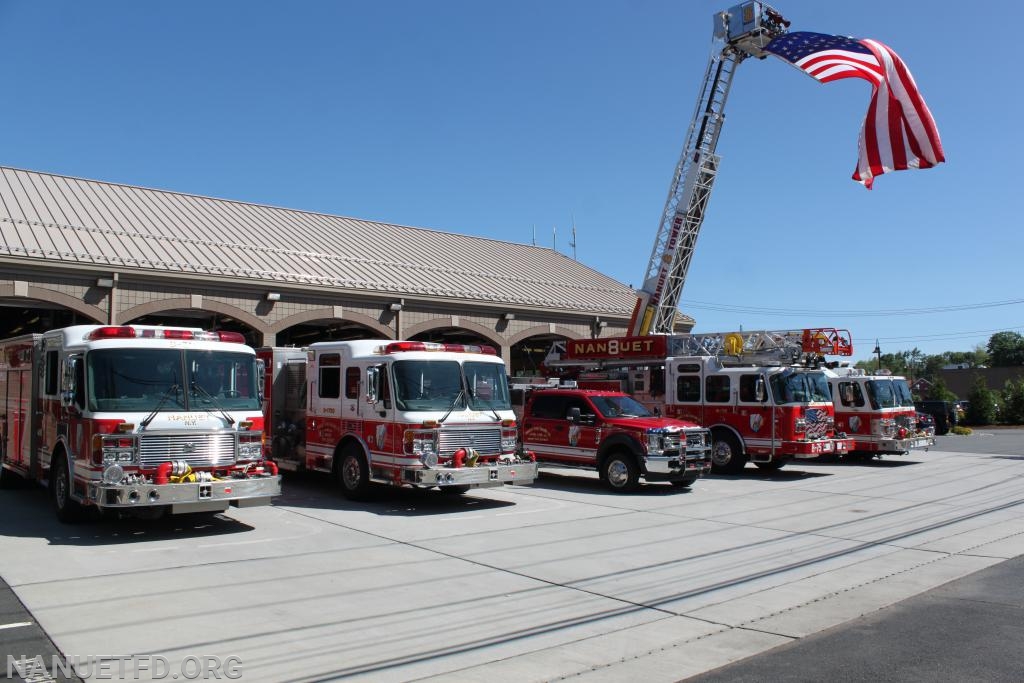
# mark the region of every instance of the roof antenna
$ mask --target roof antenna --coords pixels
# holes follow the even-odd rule
[[[572,251],[572,256],[573,260],[577,260],[576,245],[577,247],[576,234],[576,230],[575,223],[574,214],[571,214],[572,228],[572,238],[570,244]]]
[[[536,247],[536,230],[535,223],[532,227],[532,246]]]

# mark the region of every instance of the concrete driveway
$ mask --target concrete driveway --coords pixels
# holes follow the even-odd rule
[[[300,474],[286,480],[285,493],[272,507],[238,510],[207,521],[101,522],[70,527],[56,523],[41,489],[6,491],[0,495],[0,574],[63,655],[80,658],[120,656],[128,680],[154,678],[153,672],[135,669],[140,658],[160,657],[169,663],[168,677],[199,661],[235,659],[242,681],[373,680],[609,680],[675,681],[805,637],[1024,553],[1024,440],[1019,433],[993,452],[938,450],[863,464],[796,462],[770,477],[750,467],[741,476],[707,477],[683,493],[665,485],[649,485],[632,495],[607,494],[593,473],[549,469],[533,487],[478,490],[458,499],[429,491],[392,491],[359,506],[342,500],[327,477]],[[16,657],[36,653],[12,651],[16,629],[0,629],[0,647]],[[965,445],[944,436],[941,449]]]

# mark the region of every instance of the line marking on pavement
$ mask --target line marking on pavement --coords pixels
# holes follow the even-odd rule
[[[15,622],[17,623],[4,624],[0,624],[0,630],[16,628],[29,626],[33,625],[33,622]]]

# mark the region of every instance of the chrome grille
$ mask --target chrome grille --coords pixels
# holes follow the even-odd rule
[[[169,460],[183,460],[193,467],[203,467],[232,465],[235,461],[235,432],[191,432],[189,433],[144,433],[140,440],[140,451],[141,467],[151,468]]]
[[[705,436],[703,431],[692,431],[686,433],[686,444],[688,449],[702,449],[705,445]]]
[[[474,448],[482,454],[491,455],[500,453],[501,435],[501,427],[496,427],[464,429],[446,429],[442,427],[439,436],[439,456],[449,456],[456,450],[460,448]]]
[[[682,433],[665,433],[663,436],[663,451],[678,451],[681,449],[682,439]]]

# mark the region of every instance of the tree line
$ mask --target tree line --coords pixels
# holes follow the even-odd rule
[[[986,345],[979,345],[971,351],[948,351],[932,355],[924,354],[918,349],[880,355],[877,359],[859,361],[854,365],[869,374],[881,370],[908,378],[912,382],[923,377],[931,383],[926,397],[915,395],[915,399],[926,399],[952,401],[965,400],[969,403],[965,417],[966,424],[980,425],[1000,423],[1009,424],[1024,424],[1024,376],[1016,380],[1008,380],[1002,389],[997,391],[989,389],[983,378],[979,377],[966,397],[957,396],[947,388],[940,375],[939,370],[951,365],[969,368],[1010,367],[1024,366],[1024,335],[1007,331],[993,334]]]

